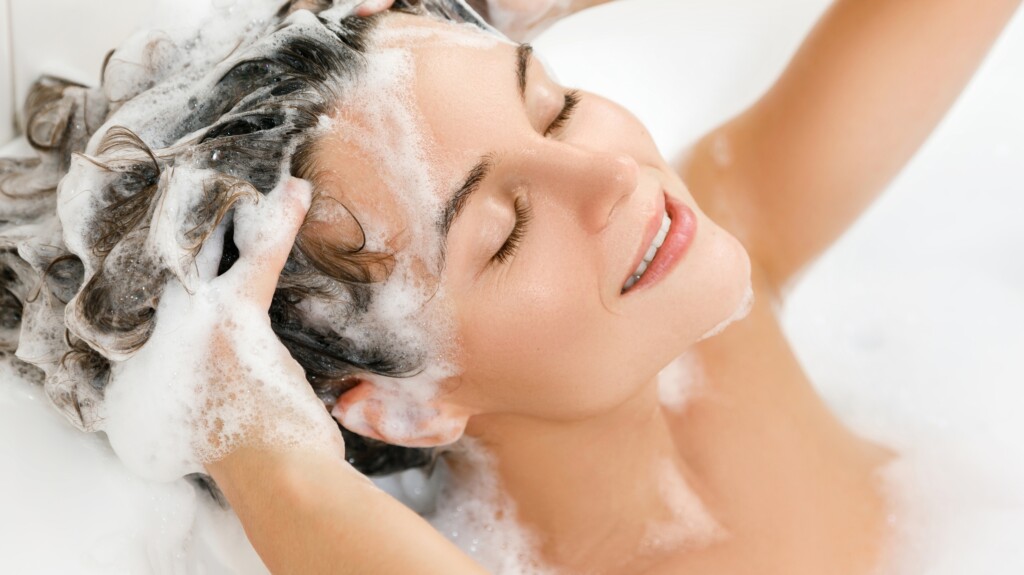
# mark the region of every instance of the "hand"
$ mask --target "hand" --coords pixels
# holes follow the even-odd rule
[[[196,261],[196,273],[187,286],[172,279],[164,290],[157,312],[155,330],[138,353],[114,368],[106,399],[105,431],[119,457],[138,473],[161,481],[193,473],[243,447],[270,450],[329,452],[343,459],[344,445],[334,421],[307,383],[302,370],[273,333],[267,313],[283,267],[310,203],[310,185],[292,178],[263,198],[256,194],[235,204],[233,237],[241,256],[225,274],[216,276],[222,252],[224,225],[205,242]]]
[[[355,15],[362,17],[366,17],[388,10],[393,4],[395,0],[366,0],[356,7]],[[316,0],[295,0],[291,5],[289,9],[289,13],[299,10],[310,10],[316,12],[325,7]]]
[[[468,0],[471,6],[486,17],[491,24],[514,40],[525,41],[535,37],[548,27],[562,18],[589,7],[605,3],[611,0]]]
[[[582,9],[604,3],[611,0],[467,0],[470,6],[488,19],[489,23],[513,39],[523,41],[534,37],[559,19]],[[356,15],[363,17],[370,16],[389,9],[395,0],[366,0],[356,9]]]
[[[394,0],[366,0],[356,8],[356,15],[362,17],[370,16],[387,10],[393,5]]]

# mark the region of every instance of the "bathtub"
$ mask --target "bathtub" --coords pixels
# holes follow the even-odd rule
[[[887,471],[900,490],[891,522],[908,536],[901,571],[934,574],[1024,574],[1024,328],[1024,165],[1024,17],[1018,15],[950,114],[881,200],[792,288],[784,308],[784,324],[808,373],[843,420],[865,435],[896,447],[907,456]],[[263,570],[232,515],[201,503],[188,483],[151,484],[127,473],[98,436],[79,435],[48,407],[44,396],[0,364],[0,573],[256,573]],[[753,100],[769,85],[828,2],[821,0],[673,0],[623,0],[564,20],[534,43],[563,83],[597,91],[628,106],[646,123],[667,157]],[[45,71],[94,82],[103,54],[139,22],[158,20],[170,14],[157,0],[104,0],[102,14],[95,3],[0,0],[1,144],[13,138],[14,109],[32,78]]]

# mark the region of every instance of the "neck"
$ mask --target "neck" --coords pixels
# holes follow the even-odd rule
[[[655,560],[660,553],[707,542],[718,535],[718,528],[701,501],[701,486],[676,448],[658,400],[656,382],[651,382],[641,393],[612,411],[597,417],[571,422],[554,422],[507,415],[491,415],[474,418],[467,432],[493,459],[501,489],[515,501],[519,522],[540,536],[542,556],[553,564],[589,572],[607,572],[627,561],[636,566],[639,553]],[[452,466],[457,480],[479,472],[456,454]]]

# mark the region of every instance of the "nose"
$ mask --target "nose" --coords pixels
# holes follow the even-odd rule
[[[545,166],[541,171],[545,187],[550,186],[552,197],[576,215],[584,229],[592,233],[598,232],[606,227],[614,210],[634,193],[637,187],[639,167],[635,159],[627,154],[614,153],[576,148],[536,159]]]

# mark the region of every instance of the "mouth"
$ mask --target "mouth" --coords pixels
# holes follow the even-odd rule
[[[696,232],[696,217],[691,208],[684,203],[666,195],[664,207],[658,226],[639,258],[639,262],[624,283],[621,293],[632,292],[654,284],[669,273],[684,256],[692,242]]]

